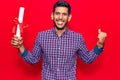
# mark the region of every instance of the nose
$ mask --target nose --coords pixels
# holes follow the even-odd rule
[[[63,17],[61,13],[59,16],[59,19],[62,19]]]

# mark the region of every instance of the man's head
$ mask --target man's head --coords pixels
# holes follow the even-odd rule
[[[53,7],[53,12],[51,16],[54,21],[55,27],[59,30],[63,30],[65,27],[68,21],[70,21],[71,17],[70,11],[71,13],[71,8],[69,4],[67,2],[63,1],[58,1],[58,3],[57,1]]]

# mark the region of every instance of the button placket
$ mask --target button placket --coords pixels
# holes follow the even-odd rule
[[[61,38],[58,38],[57,45],[58,45],[57,48],[58,46],[58,51],[57,62],[58,62],[57,65],[57,72],[61,71],[60,70],[59,66],[60,64],[60,57],[58,56],[60,56],[61,44]]]

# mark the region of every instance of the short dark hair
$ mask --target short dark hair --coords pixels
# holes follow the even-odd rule
[[[60,0],[56,2],[53,7],[53,12],[54,12],[56,7],[64,7],[68,8],[68,16],[71,12],[71,7],[68,2],[67,2],[63,0]]]

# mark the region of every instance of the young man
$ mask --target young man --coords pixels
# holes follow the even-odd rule
[[[14,47],[18,48],[21,55],[24,60],[31,64],[33,64],[37,63],[40,59],[41,56],[43,58],[42,71],[42,80],[76,80],[76,55],[78,55],[84,62],[88,64],[92,62],[103,50],[104,43],[106,36],[107,36],[105,32],[103,32],[99,31],[98,37],[98,41],[96,46],[90,51],[87,49],[83,38],[82,35],[72,31],[67,27],[67,22],[70,21],[71,17],[70,11],[71,13],[71,8],[69,4],[67,2],[63,1],[59,1],[55,3],[51,17],[52,18],[54,22],[54,26],[52,29],[44,31],[39,33],[36,39],[33,49],[31,53],[24,47],[23,43],[23,39],[16,36],[13,37],[11,41],[11,43]]]

